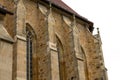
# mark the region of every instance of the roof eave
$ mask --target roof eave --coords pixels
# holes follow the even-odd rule
[[[65,12],[66,12],[71,15],[76,15],[74,16],[81,20],[87,23],[88,23],[90,32],[93,32],[94,28],[94,26],[93,28],[94,23],[90,21],[83,17],[76,14],[74,14],[71,12],[64,9],[57,5],[53,3],[52,5],[55,7],[60,9],[64,11]],[[43,1],[48,3],[49,5],[50,3],[50,1],[44,0]]]

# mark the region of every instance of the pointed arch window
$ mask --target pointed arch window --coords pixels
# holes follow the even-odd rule
[[[58,52],[59,66],[59,70],[60,76],[60,80],[66,80],[66,73],[65,64],[64,55],[64,51],[63,46],[59,38],[57,36],[57,46]]]
[[[26,56],[27,66],[26,64],[27,72],[26,70],[27,76],[27,80],[32,80],[33,76],[33,53],[35,52],[34,49],[34,44],[35,36],[33,31],[28,25],[26,28],[26,33],[27,33],[26,37],[27,41],[26,43],[27,49],[26,47],[27,51]]]
[[[79,45],[79,48],[80,52],[79,50],[80,57],[77,58],[78,63],[79,77],[81,80],[88,80],[87,74],[88,75],[87,69],[87,65],[85,53],[82,47],[82,46]]]

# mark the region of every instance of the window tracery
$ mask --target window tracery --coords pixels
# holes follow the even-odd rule
[[[27,49],[27,53],[26,57],[27,63],[26,68],[27,66],[27,80],[32,80],[33,76],[33,48],[34,42],[33,44],[34,39],[34,35],[32,31],[29,27],[26,27],[26,35],[27,33],[26,37],[27,41],[26,43]]]

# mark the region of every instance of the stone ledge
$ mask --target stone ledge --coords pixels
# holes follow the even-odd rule
[[[26,38],[22,36],[18,35],[16,35],[17,39],[19,39],[23,41],[26,41]]]
[[[17,76],[16,80],[26,80],[26,79],[18,77]]]
[[[54,51],[57,51],[57,48],[55,43],[49,42],[48,41],[49,48]]]
[[[0,25],[0,39],[8,42],[12,42],[13,44],[14,41],[7,31],[1,23]]]

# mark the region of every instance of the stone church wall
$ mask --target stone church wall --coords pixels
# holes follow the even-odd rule
[[[12,80],[12,76],[13,72],[12,73],[13,64],[12,66],[13,62],[13,43],[14,41],[12,37],[14,36],[14,25],[13,27],[14,23],[13,22],[14,20],[9,23],[10,20],[13,19],[14,16],[13,15],[5,14],[1,14],[0,12],[0,80]],[[2,4],[2,7],[6,7],[5,6],[10,4],[11,3],[12,3],[11,1],[5,2],[5,0],[0,0],[0,7]],[[12,12],[13,8],[13,4],[11,4],[9,7],[8,9],[8,6],[7,7],[7,9],[11,10]]]
[[[77,18],[73,15],[71,15],[56,8],[51,4],[47,4],[42,1],[39,2],[41,3],[37,3],[36,0],[14,0],[16,1],[10,0],[8,1],[4,0],[0,0],[0,4],[6,6],[6,8],[12,12],[14,12],[14,15],[12,15],[6,14],[3,19],[4,19],[2,23],[4,27],[8,33],[10,37],[14,39],[15,40],[11,43],[5,42],[0,39],[0,80],[26,80],[27,78],[27,61],[26,57],[27,53],[27,41],[26,37],[27,35],[26,28],[30,29],[33,35],[33,54],[32,59],[33,57],[32,71],[34,80],[99,80],[101,76],[101,69],[98,69],[99,65],[98,67],[99,60],[95,58],[98,56],[96,48],[95,39],[92,34],[88,29],[89,25],[85,22]],[[5,75],[9,76],[7,77],[3,76]],[[9,68],[6,67],[9,66]],[[7,62],[5,63],[2,62]]]
[[[102,72],[102,69],[98,68],[100,67],[99,62],[101,60],[98,59],[99,55],[98,50],[100,49],[96,48],[96,41],[99,41],[89,32],[90,31],[85,28],[87,27],[83,27],[78,23],[77,25],[80,29],[81,30],[80,33],[80,43],[84,50],[86,56],[87,64],[88,76],[89,80],[95,80],[99,79],[97,80],[101,79],[102,75],[100,74],[104,74]]]
[[[0,80],[12,80],[12,67],[13,59],[12,61],[13,55],[12,56],[13,51],[13,45],[10,43],[0,40]],[[6,76],[7,76],[7,77],[6,78]]]
[[[15,16],[14,15],[6,14],[4,18],[4,20],[3,24],[6,29],[11,36],[14,37],[15,35]],[[8,0],[10,1],[6,0],[0,0],[0,5],[2,6],[9,11],[13,13],[14,13],[15,9],[13,0]],[[9,5],[9,6],[8,7],[8,5]]]
[[[26,37],[26,32],[25,30],[27,26],[31,28],[33,31],[34,33],[35,31],[34,37],[35,41],[34,39],[34,45],[33,62],[34,62],[33,65],[33,76],[34,80],[43,79],[47,80],[50,79],[50,61],[49,63],[50,59],[49,55],[47,51],[48,42],[47,44],[48,38],[47,26],[46,22],[47,23],[46,19],[46,15],[42,14],[39,9],[38,6],[38,4],[32,1],[26,0],[21,0],[16,4],[18,4],[17,11],[18,11],[17,14],[18,18],[17,23],[18,36],[20,36],[26,38],[25,35]],[[27,43],[22,41],[23,45],[18,44],[18,45],[23,46],[27,45],[25,44]],[[23,12],[21,16],[20,13],[20,12]],[[25,68],[23,72],[26,72]],[[24,51],[25,54],[27,52],[25,51]],[[21,74],[23,75],[25,76],[25,74]],[[20,53],[19,54],[23,53],[22,52]],[[19,63],[18,66],[20,65]],[[26,79],[25,77],[23,78]],[[25,55],[24,56],[25,58]],[[20,77],[21,79],[21,76]]]

